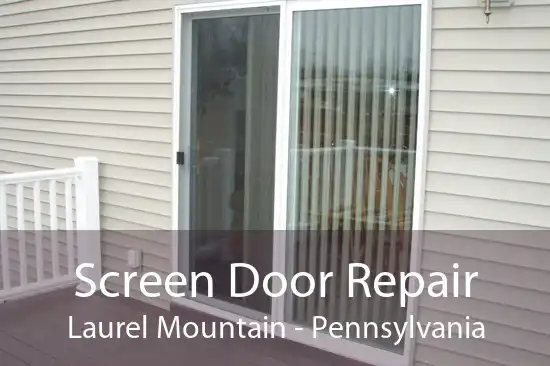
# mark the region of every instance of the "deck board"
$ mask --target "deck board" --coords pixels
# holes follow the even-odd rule
[[[69,315],[73,316],[75,325],[88,321],[138,321],[146,313],[151,320],[161,315],[168,319],[176,315],[180,317],[180,321],[207,322],[220,320],[206,314],[183,308],[176,308],[171,311],[167,311],[130,299],[109,299],[99,296],[83,299],[75,298],[73,289],[66,289],[26,299],[0,304],[0,366],[17,366],[26,365],[49,366],[76,365],[80,366],[95,365],[139,366],[150,365],[158,366],[187,365],[213,365],[217,364],[241,366],[367,366],[362,363],[283,339],[207,339],[198,337],[191,339],[159,339],[151,336],[147,339],[99,339],[93,340],[69,339]],[[149,334],[155,334],[154,325],[150,325]]]

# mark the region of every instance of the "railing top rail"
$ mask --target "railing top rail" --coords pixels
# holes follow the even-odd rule
[[[81,168],[75,167],[70,168],[56,169],[52,169],[37,171],[30,172],[14,173],[10,174],[0,175],[0,184],[17,184],[28,183],[45,180],[68,178],[75,177],[83,173]]]

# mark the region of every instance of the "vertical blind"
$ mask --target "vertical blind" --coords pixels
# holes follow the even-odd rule
[[[395,273],[408,270],[410,254],[418,91],[420,32],[420,6],[388,6],[372,8],[297,12],[294,19],[292,66],[290,183],[289,187],[289,226],[292,230],[291,249],[287,251],[293,272],[334,272],[335,276],[329,284],[327,298],[316,296],[292,299],[287,317],[294,322],[309,324],[313,315],[323,315],[330,321],[404,321],[405,310],[398,307],[398,298],[382,299],[357,296],[353,299],[347,297],[348,262],[366,263],[371,270],[371,277],[380,272]]]

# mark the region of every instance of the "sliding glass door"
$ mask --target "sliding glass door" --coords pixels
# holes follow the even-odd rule
[[[293,229],[288,242],[287,261],[292,264],[292,273],[307,272],[315,275],[321,272],[333,272],[336,276],[331,280],[327,298],[313,296],[293,299],[286,312],[287,321],[311,325],[313,315],[320,315],[337,322],[404,322],[406,308],[399,307],[398,297],[388,298],[357,296],[348,299],[348,264],[352,262],[367,264],[371,270],[371,278],[382,271],[397,274],[409,270],[417,122],[420,36],[420,6],[386,6],[380,7],[328,10],[294,11],[292,31],[290,129],[291,133],[288,214],[288,226]],[[357,340],[401,352],[405,344],[392,345],[397,340],[391,339]],[[364,294],[359,284],[356,293]]]
[[[179,244],[178,270],[211,273],[215,282],[213,298],[201,297],[198,302],[249,318],[264,319],[264,314],[289,325],[289,329],[311,329],[313,316],[323,316],[330,322],[395,322],[403,324],[410,309],[399,306],[399,293],[390,298],[365,297],[359,284],[354,298],[347,297],[350,262],[369,265],[372,280],[380,272],[398,273],[411,270],[413,215],[418,156],[421,66],[421,37],[424,0],[379,0],[257,1],[188,5],[181,7],[179,130],[179,150],[187,154],[186,164],[179,167],[179,227],[189,234]],[[376,364],[404,365],[411,344],[409,339],[359,337],[346,340],[312,340],[306,342]],[[297,272],[308,272],[318,280],[320,272],[333,272],[324,298],[317,291],[307,297],[269,297],[262,291],[262,276],[272,271],[283,272],[289,280]],[[244,299],[229,297],[229,265],[243,261],[255,267],[260,275],[260,289]],[[250,272],[244,271],[237,276],[237,288],[245,292],[251,285]],[[304,333],[296,330],[294,340],[304,340]],[[296,283],[300,291],[307,287],[305,281]]]

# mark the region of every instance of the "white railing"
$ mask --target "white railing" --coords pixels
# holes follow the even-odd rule
[[[0,175],[0,302],[45,292],[77,283],[75,272],[76,266],[80,263],[94,263],[95,267],[86,272],[86,276],[98,282],[101,275],[101,252],[99,238],[99,212],[98,159],[90,157],[82,157],[74,160],[74,166],[70,168]]]

